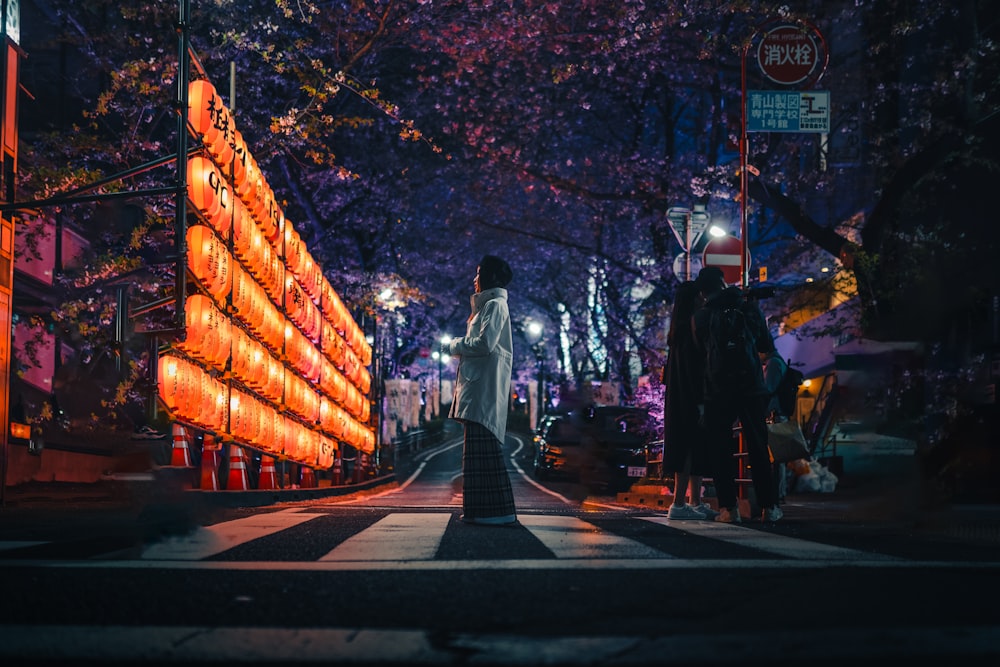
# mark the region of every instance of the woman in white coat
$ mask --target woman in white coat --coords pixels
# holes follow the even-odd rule
[[[486,525],[507,525],[516,523],[515,505],[509,476],[507,472],[502,450],[506,432],[513,350],[506,286],[513,276],[510,266],[500,257],[485,255],[479,264],[474,282],[475,293],[471,298],[472,310],[464,337],[451,340],[447,348],[451,355],[459,357],[455,394],[448,417],[463,423],[465,431],[463,457],[463,522]]]

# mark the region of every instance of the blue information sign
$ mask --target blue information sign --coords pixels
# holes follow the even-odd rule
[[[747,104],[746,115],[748,132],[805,132],[828,133],[830,126],[830,91],[747,91]]]

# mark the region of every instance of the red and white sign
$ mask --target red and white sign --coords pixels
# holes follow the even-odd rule
[[[760,41],[757,52],[759,66],[766,77],[778,84],[790,85],[800,83],[811,78],[817,78],[825,66],[825,58],[813,32],[798,25],[781,25],[768,31]]]
[[[702,262],[705,267],[716,267],[722,270],[724,278],[728,284],[741,282],[741,262],[742,244],[739,238],[729,235],[712,239],[705,247],[702,258]],[[749,269],[749,253],[746,261]]]

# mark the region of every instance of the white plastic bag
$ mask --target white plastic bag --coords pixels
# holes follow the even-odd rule
[[[814,459],[809,459],[807,467],[809,471],[802,474],[797,477],[795,486],[796,492],[816,492],[829,493],[835,491],[838,480],[838,477],[825,466]]]
[[[805,492],[819,492],[821,488],[821,481],[819,475],[815,472],[811,470],[797,477],[795,486],[796,492],[802,493]]]

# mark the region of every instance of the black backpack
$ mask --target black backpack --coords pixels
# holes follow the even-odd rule
[[[804,379],[804,375],[800,370],[793,368],[790,359],[786,365],[785,370],[774,393],[777,398],[778,407],[778,411],[781,416],[788,417],[792,416],[795,412],[797,400],[798,390]]]
[[[757,385],[757,379],[760,372],[760,361],[755,349],[755,338],[751,330],[744,311],[738,304],[721,308],[710,307],[709,329],[706,350],[705,385],[707,398],[738,394],[753,390]]]

